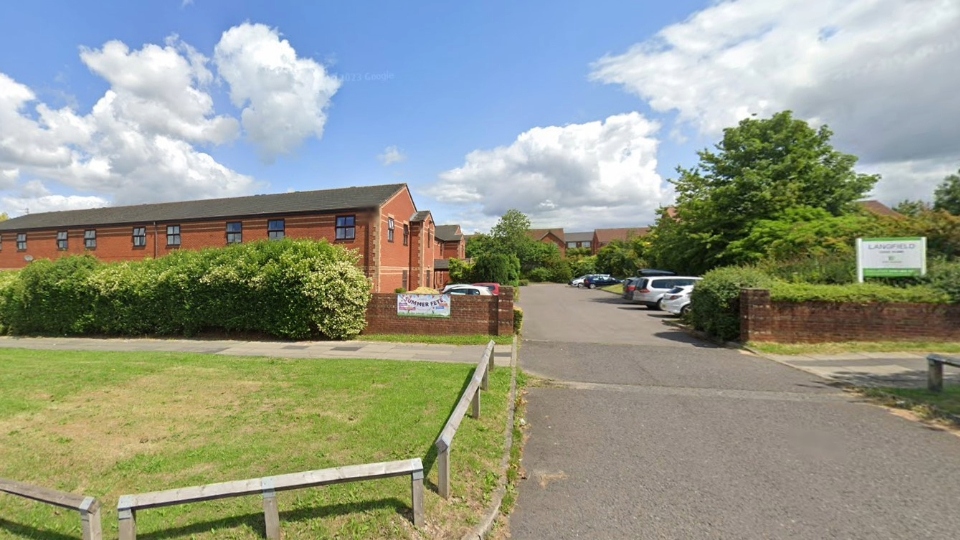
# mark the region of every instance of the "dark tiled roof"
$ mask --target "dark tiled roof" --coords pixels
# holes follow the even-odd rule
[[[565,242],[588,242],[593,240],[594,232],[590,231],[591,232],[579,232],[565,233]]]
[[[0,230],[16,230],[132,223],[165,222],[214,218],[288,214],[315,211],[325,212],[379,207],[405,186],[405,183],[375,186],[356,187],[240,197],[138,205],[30,214],[0,222]]]
[[[459,242],[463,236],[460,232],[460,228],[459,225],[437,225],[435,234],[436,238],[445,242]]]
[[[419,211],[414,214],[410,219],[411,222],[421,222],[425,220],[430,214],[430,210],[425,210],[423,211]]]

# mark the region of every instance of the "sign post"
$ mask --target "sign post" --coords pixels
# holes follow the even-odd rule
[[[913,277],[926,275],[926,237],[908,237],[906,238],[860,238],[856,239],[857,263],[857,276],[858,282],[863,283],[865,277]]]

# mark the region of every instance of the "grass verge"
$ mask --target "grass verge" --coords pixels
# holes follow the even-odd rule
[[[896,342],[846,342],[809,344],[805,343],[791,344],[760,342],[749,342],[747,346],[764,353],[786,355],[821,354],[869,352],[916,352],[929,353],[933,352],[950,354],[951,353],[960,353],[960,343],[954,342]]]
[[[600,290],[611,293],[619,295],[623,294],[623,288],[622,284],[612,284],[612,285],[601,287]]]
[[[934,419],[945,421],[956,427],[960,427],[960,387],[945,385],[943,391],[939,393],[931,392],[925,389],[883,388],[861,388],[857,390],[862,394],[886,406],[910,410],[922,418],[927,420]]]
[[[512,343],[513,336],[466,335],[457,336],[439,335],[418,335],[396,334],[372,334],[356,336],[355,340],[361,341],[408,343],[446,344],[451,345],[485,345],[491,340],[500,345],[508,345]]]
[[[418,531],[411,524],[409,479],[397,478],[278,493],[282,528],[286,538],[459,538],[476,524],[500,477],[511,370],[492,371],[480,419],[465,418],[459,429],[452,463],[452,499],[443,501],[436,493],[435,440],[472,373],[473,365],[363,360],[300,360],[161,353],[56,352],[7,349],[0,351],[0,477],[96,497],[104,504],[104,536],[117,537],[116,505],[119,495],[354,464],[422,457],[426,474],[426,527]],[[259,497],[248,497],[142,511],[137,517],[139,534],[147,538],[262,539],[263,517]],[[0,538],[35,538],[57,540],[80,535],[78,515],[22,499],[4,496]]]

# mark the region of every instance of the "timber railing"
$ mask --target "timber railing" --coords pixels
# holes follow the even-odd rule
[[[102,527],[100,509],[100,504],[95,498],[82,496],[4,479],[0,479],[0,491],[47,504],[79,512],[82,524],[83,540],[102,540]]]
[[[424,521],[423,482],[423,466],[420,458],[405,460],[332,468],[253,479],[189,487],[172,490],[121,496],[118,504],[119,540],[136,540],[136,514],[138,510],[185,504],[225,498],[262,494],[266,528],[266,539],[279,540],[281,536],[276,492],[349,482],[410,475],[412,484],[413,518],[415,526],[422,528]]]
[[[468,408],[471,407],[471,415],[475,418],[480,418],[480,390],[488,390],[489,372],[494,368],[494,351],[495,343],[491,339],[475,370],[472,378],[462,395],[436,442],[438,471],[438,492],[440,496],[446,499],[450,497],[450,453],[453,439]]]

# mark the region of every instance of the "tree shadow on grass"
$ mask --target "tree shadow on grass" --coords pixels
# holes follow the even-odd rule
[[[352,514],[359,514],[382,509],[392,509],[409,520],[413,521],[413,512],[411,502],[393,498],[385,498],[376,500],[328,505],[284,511],[279,512],[281,527],[286,523],[310,520]],[[165,529],[144,534],[138,533],[137,537],[144,540],[161,540],[186,537],[207,532],[246,526],[256,532],[260,537],[265,538],[265,520],[262,512],[238,515],[196,523],[179,527]],[[60,535],[49,540],[76,539]]]
[[[76,540],[76,536],[63,534],[58,532],[41,529],[32,526],[9,521],[0,517],[0,532],[7,532],[16,537],[36,539],[39,540]],[[79,524],[80,519],[79,514],[76,517]]]

